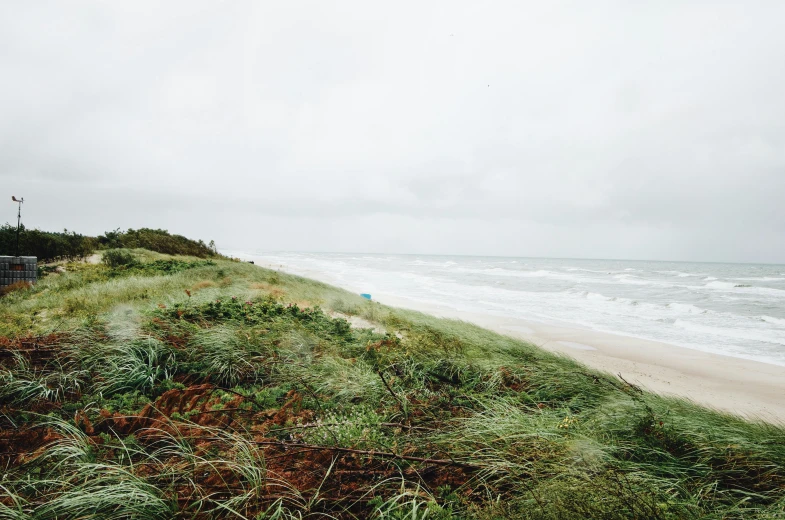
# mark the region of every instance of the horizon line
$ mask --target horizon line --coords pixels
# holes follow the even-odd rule
[[[533,259],[568,260],[579,260],[634,262],[646,262],[712,264],[757,265],[785,266],[785,263],[767,262],[750,262],[706,260],[664,260],[650,259],[618,258],[582,257],[538,256],[489,255],[467,254],[461,254],[451,253],[447,254],[431,253],[384,253],[362,252],[332,251],[306,251],[284,250],[272,250],[263,252],[266,254],[287,253],[361,255],[392,256],[432,256],[490,258]],[[235,250],[239,252],[243,250]]]

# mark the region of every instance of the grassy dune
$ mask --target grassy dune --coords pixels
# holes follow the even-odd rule
[[[135,266],[68,264],[66,273],[46,276],[33,289],[16,291],[0,299],[0,518],[29,519],[307,518],[785,518],[785,432],[781,427],[745,421],[682,401],[646,393],[624,381],[475,326],[379,305],[325,284],[223,259],[202,260],[134,250]]]

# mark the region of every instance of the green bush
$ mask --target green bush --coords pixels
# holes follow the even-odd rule
[[[19,255],[24,256],[36,256],[39,262],[49,261],[62,259],[71,260],[88,256],[96,249],[97,239],[66,230],[62,232],[49,232],[36,229],[26,229],[23,224],[20,229],[19,242]],[[0,254],[7,255],[16,255],[16,227],[6,223],[0,227]]]
[[[102,261],[105,265],[113,269],[121,267],[130,267],[134,266],[138,263],[134,256],[129,251],[119,250],[116,249],[107,251],[103,254]]]

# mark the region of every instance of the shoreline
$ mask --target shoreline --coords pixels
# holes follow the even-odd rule
[[[751,419],[758,419],[772,423],[785,424],[785,367],[777,365],[706,352],[655,341],[596,331],[575,326],[546,324],[521,318],[501,317],[484,313],[461,311],[445,306],[377,292],[372,299],[384,305],[413,310],[438,317],[465,321],[536,345],[545,350],[570,357],[594,369],[621,375],[628,381],[656,393],[685,398],[705,406]],[[256,265],[314,279],[337,286],[329,273],[287,269],[286,265],[272,265],[265,262]],[[341,287],[350,291],[357,288]]]

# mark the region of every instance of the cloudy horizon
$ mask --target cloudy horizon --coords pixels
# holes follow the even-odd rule
[[[17,222],[11,195],[24,196],[23,221],[28,227],[96,234],[116,228],[154,227],[215,243],[222,249],[479,255],[785,263],[785,30],[785,4],[779,2],[537,3],[405,2],[383,7],[360,1],[331,3],[199,2],[19,2],[0,5],[0,65],[5,73],[0,88],[0,180],[7,191],[3,222]]]

